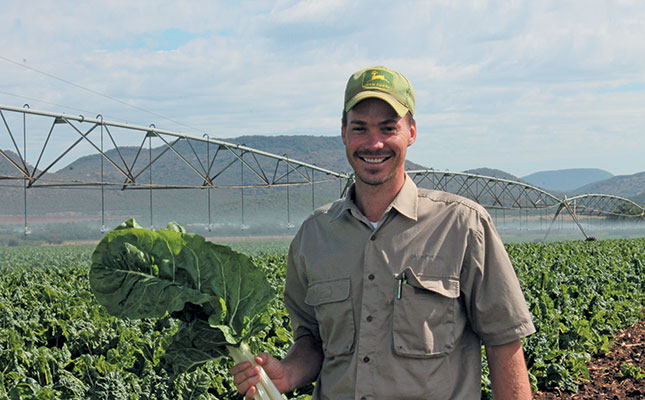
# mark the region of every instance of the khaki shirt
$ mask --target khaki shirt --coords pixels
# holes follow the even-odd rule
[[[408,176],[404,186],[381,219],[376,230],[352,202],[353,186],[347,197],[315,211],[303,224],[291,244],[288,261],[285,300],[296,338],[311,334],[322,342],[324,361],[315,388],[314,399],[479,399],[481,389],[481,344],[492,345],[505,344],[535,332],[534,327],[516,276],[502,243],[486,210],[471,200],[443,192],[418,189]]]

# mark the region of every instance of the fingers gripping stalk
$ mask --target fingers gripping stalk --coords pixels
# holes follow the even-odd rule
[[[254,366],[258,366],[260,375],[260,380],[256,386],[257,393],[255,395],[255,400],[283,400],[284,398],[275,386],[262,367],[255,362],[255,358],[245,343],[241,343],[239,347],[231,346],[227,346],[230,355],[237,365],[238,364],[245,361],[249,361]]]

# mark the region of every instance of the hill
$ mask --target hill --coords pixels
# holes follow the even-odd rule
[[[640,205],[645,206],[645,191],[637,195],[631,196],[630,195],[630,199]]]
[[[614,176],[610,173],[601,169],[585,168],[579,169],[570,169],[541,171],[522,177],[521,179],[535,186],[548,190],[567,192],[573,191],[582,186],[607,179]]]
[[[503,179],[517,181],[522,181],[514,175],[501,170],[489,168],[478,168],[476,169],[470,169],[463,172],[474,174],[493,177]]]
[[[144,188],[120,190],[126,176],[105,160],[103,181],[115,183],[101,192],[100,187],[80,187],[73,189],[47,188],[32,188],[27,191],[29,214],[77,221],[91,214],[96,222],[104,209],[106,220],[121,222],[127,216],[136,217],[147,225],[150,220],[158,227],[172,219],[185,225],[193,223],[208,223],[208,189],[171,189],[150,191]],[[244,201],[240,188],[224,188],[211,190],[211,216],[214,224],[247,225],[252,221],[276,225],[301,220],[313,209],[339,197],[341,188],[337,181],[316,184],[314,189],[310,185],[273,188],[244,188]],[[277,155],[281,155],[337,172],[351,171],[346,159],[345,150],[340,137],[304,136],[246,136],[222,140],[232,143],[240,144]],[[124,170],[129,169],[139,182],[174,185],[202,185],[203,179],[177,155],[163,147],[152,148],[152,159],[159,157],[152,167],[152,178],[146,168],[150,155],[146,149],[139,154],[137,147],[123,147],[105,152]],[[261,184],[260,176],[246,168],[242,176],[240,164],[229,151],[219,151],[209,174],[219,174],[214,183],[218,185]],[[101,182],[101,157],[97,154],[81,157],[47,176],[51,179],[65,181],[75,180]],[[21,181],[11,180],[13,187],[5,187],[0,194],[0,215],[20,215],[24,212]],[[206,157],[208,151],[212,159],[218,146],[195,143],[177,142],[173,148],[198,168],[207,168]],[[280,176],[286,173],[286,164],[254,157],[248,153],[243,160],[256,169],[260,163],[267,174]],[[8,176],[17,176],[17,170],[0,156],[0,171],[6,170]],[[406,169],[423,169],[427,167],[406,161]],[[296,172],[291,171],[290,183],[304,179]]]
[[[104,181],[115,183],[102,191],[99,186],[69,189],[35,187],[26,190],[30,225],[52,221],[84,221],[96,227],[104,216],[108,229],[128,217],[135,217],[145,225],[163,226],[172,219],[184,225],[209,223],[239,232],[240,225],[252,225],[251,230],[262,225],[277,228],[299,223],[311,210],[337,198],[342,190],[342,183],[334,180],[313,186],[302,185],[261,188],[222,187],[214,190],[200,189],[171,189],[150,191],[144,188],[121,190],[125,177],[120,171],[108,162],[104,162]],[[339,136],[301,136],[245,136],[223,140],[294,159],[337,172],[347,172],[351,170],[346,158],[345,149]],[[152,158],[158,158],[151,170],[145,168],[150,156],[147,148],[139,154],[137,147],[124,147],[106,152],[123,170],[130,169],[138,182],[174,185],[202,185],[203,179],[172,151],[165,151],[165,146],[152,149]],[[216,185],[261,184],[260,176],[246,168],[242,175],[239,162],[229,151],[218,151],[210,172],[211,177],[217,172]],[[71,180],[101,182],[101,158],[97,153],[79,158],[46,176],[50,179],[69,182]],[[599,192],[633,197],[640,204],[644,203],[645,173],[627,177],[617,177],[580,189],[586,192]],[[0,194],[0,216],[21,216],[24,212],[22,180],[2,179]],[[198,168],[207,168],[206,157],[208,151],[213,158],[218,146],[180,141],[173,147]],[[286,164],[275,160],[262,160],[247,154],[242,157],[251,167],[261,164],[267,174],[281,176],[286,173]],[[519,181],[517,177],[504,171],[487,168],[477,168],[465,172]],[[20,174],[4,157],[0,157],[0,177],[16,177]],[[291,171],[290,184],[303,179],[298,172]],[[406,161],[406,170],[428,168]],[[12,224],[20,223],[24,219],[11,217]],[[14,160],[18,159],[14,153],[6,152]]]
[[[586,193],[606,193],[629,198],[635,201],[638,199],[642,199],[645,197],[645,171],[630,175],[626,175],[614,176],[608,179],[588,184],[575,189],[575,193],[581,194]],[[642,200],[639,204],[643,204]]]
[[[280,156],[283,156],[336,172],[352,172],[346,158],[345,149],[340,137],[295,135],[293,136],[244,136],[236,138],[220,139],[229,143],[242,145]],[[152,159],[159,158],[152,167],[153,183],[172,184],[179,182],[190,184],[201,184],[201,178],[182,160],[169,150],[164,153],[166,146],[152,148]],[[56,172],[57,178],[64,179],[100,180],[100,155],[94,154],[79,158]],[[191,147],[187,142],[183,141],[173,147],[195,166],[205,162],[208,152],[213,158],[217,146],[213,145],[208,149],[206,143],[193,143]],[[119,147],[120,156],[114,149],[106,152],[113,160],[119,160],[121,155],[135,175],[145,167],[150,156],[146,150],[137,158],[136,164],[132,165],[138,151],[136,147]],[[211,171],[217,171],[226,167],[235,158],[229,153],[223,150],[215,158]],[[114,167],[106,162],[104,162],[104,180],[122,182],[125,176]],[[240,168],[226,172],[218,178],[222,184],[240,183]],[[245,171],[244,183],[260,183],[257,176],[250,171]],[[421,169],[426,168],[406,160],[406,169]],[[275,161],[264,160],[262,166],[271,170],[275,168]],[[146,170],[141,176],[147,181],[150,172]],[[249,161],[253,156],[248,156]]]
[[[4,156],[0,155],[0,176],[11,176],[15,175],[16,169]],[[18,161],[18,156],[13,152],[9,150],[3,150],[13,161]]]
[[[19,156],[14,152],[10,150],[3,150],[6,155],[13,161],[11,162],[4,156],[0,153],[0,177],[5,177],[22,176],[20,172],[14,167],[13,162],[23,167]],[[28,164],[26,165],[30,172],[33,172],[34,165]],[[22,185],[22,183],[19,184]]]

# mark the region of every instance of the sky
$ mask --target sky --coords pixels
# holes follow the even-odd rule
[[[418,139],[408,150],[408,159],[427,167],[454,172],[483,167],[500,169],[520,177],[537,171],[573,168],[600,168],[619,176],[645,171],[645,1],[570,1],[382,1],[378,0],[240,1],[50,1],[38,0],[29,2],[7,1],[0,15],[0,104],[91,117],[100,114],[107,120],[179,131],[192,135],[230,138],[246,135],[339,135],[344,88],[349,75],[365,66],[384,65],[404,73],[414,85]],[[35,150],[43,138],[29,138],[29,155]],[[9,148],[10,140],[0,134],[0,148]]]

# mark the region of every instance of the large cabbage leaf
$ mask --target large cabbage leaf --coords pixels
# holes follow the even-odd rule
[[[237,346],[262,330],[268,321],[267,306],[275,298],[275,293],[261,270],[256,267],[249,258],[226,247],[207,241],[199,235],[186,233],[182,227],[172,222],[167,228],[154,231],[142,228],[134,219],[130,219],[105,235],[94,251],[89,276],[91,288],[97,299],[112,315],[127,318],[160,318],[168,314],[181,320],[179,328],[166,352],[166,358],[176,372],[183,372],[211,359],[227,355],[226,346]]]

